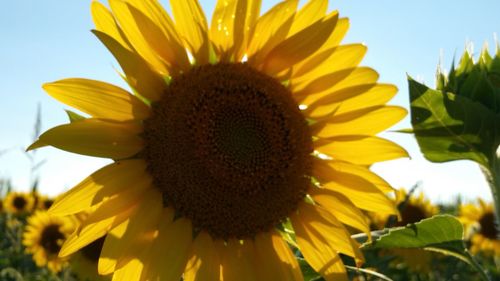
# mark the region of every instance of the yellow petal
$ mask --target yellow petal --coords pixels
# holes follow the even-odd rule
[[[145,174],[146,164],[143,160],[123,160],[109,165],[95,172],[73,188],[62,195],[56,200],[49,210],[52,215],[64,216],[77,213],[88,209],[106,198],[114,196],[120,192],[131,188],[135,188],[136,184],[142,182],[144,177],[149,177]]]
[[[313,175],[318,178],[322,182],[334,181],[342,184],[346,186],[364,186],[375,187],[384,193],[390,192],[394,192],[394,190],[389,183],[382,178],[365,167],[358,165],[356,165],[345,162],[333,160],[323,160],[315,158],[314,161],[314,170]]]
[[[212,17],[210,32],[210,37],[221,57],[219,61],[230,62],[231,56],[227,53],[234,45],[234,41],[237,34],[241,36],[243,32],[244,24],[241,23],[241,15],[245,14],[247,6],[245,0],[241,1],[235,0],[218,0]],[[237,16],[239,19],[239,26],[235,26]],[[234,29],[239,29],[236,33]]]
[[[246,240],[242,241],[234,239],[230,239],[226,245],[217,244],[219,250],[222,254],[222,262],[221,266],[222,278],[223,281],[250,281],[259,280],[256,275],[256,270],[254,262],[255,260],[255,252],[252,240]]]
[[[153,71],[149,65],[144,60],[144,59],[135,53],[130,51],[124,47],[117,41],[105,33],[94,30],[93,32],[108,49],[118,61],[127,78],[127,83],[141,95],[151,101],[156,101],[160,99],[163,92],[167,86],[163,78],[157,72]]]
[[[176,24],[176,27],[179,33],[186,41],[188,47],[191,51],[195,59],[197,64],[207,64],[209,56],[209,46],[207,22],[204,13],[197,0],[170,0],[172,10]]]
[[[331,32],[334,28],[338,19],[338,12],[333,12],[325,18],[314,23],[286,39],[271,50],[265,60],[263,67],[263,71],[269,75],[273,75],[289,68],[310,56],[319,49],[326,40]]]
[[[301,203],[298,209],[298,217],[304,227],[311,233],[316,233],[318,239],[332,246],[336,251],[349,256],[363,259],[363,257],[358,255],[358,251],[359,245],[353,242],[347,229],[339,222],[335,216],[325,210],[322,206],[305,203]]]
[[[261,0],[239,0],[239,3],[247,2],[246,12],[243,19],[238,13],[235,18],[235,26],[239,31],[239,26],[243,23],[243,29],[241,35],[235,32],[234,45],[234,55],[235,61],[241,61],[244,56],[247,55],[247,47],[254,31],[256,23],[260,15]],[[238,12],[241,9],[237,8]]]
[[[171,17],[169,15],[157,0],[126,0],[126,2],[133,6],[149,19],[141,22],[151,22],[141,28],[141,30],[146,40],[151,41],[150,46],[155,48],[155,51],[166,61],[182,70],[187,71],[190,67],[190,63],[185,49]],[[156,30],[152,31],[146,27],[150,27]],[[155,41],[155,37],[159,37],[159,41]]]
[[[321,138],[326,138],[345,135],[357,135],[361,134],[368,135],[375,135],[391,127],[406,116],[407,112],[404,108],[395,106],[376,106],[349,112],[328,117],[321,121],[311,126],[311,134]]]
[[[368,67],[359,67],[354,71],[345,79],[336,84],[332,87],[327,90],[333,92],[338,91],[342,89],[349,88],[355,86],[371,84],[375,84],[379,78],[379,74],[373,69]]]
[[[123,192],[119,193],[115,196],[103,201],[89,217],[83,222],[81,224],[82,231],[84,231],[86,226],[102,220],[104,220],[113,215],[121,213],[128,209],[131,206],[137,205],[137,203],[142,202],[144,197],[149,198],[146,194],[160,196],[160,195],[156,189],[152,189],[151,182],[151,178],[145,178],[144,180],[135,184],[134,187]]]
[[[385,104],[389,101],[394,97],[398,90],[394,85],[386,84],[376,84],[376,85],[363,93],[358,95],[342,101],[339,105],[337,112],[339,114],[360,109],[367,107],[377,106]]]
[[[349,27],[349,20],[346,18],[340,18],[337,22],[336,26],[334,30],[330,35],[326,42],[316,51],[316,53],[309,58],[301,62],[296,65],[294,70],[293,77],[300,76],[305,74],[309,71],[316,69],[321,65],[323,61],[328,59],[335,51],[339,50],[345,46],[339,46],[339,44],[346,33]],[[344,66],[340,64],[335,63],[335,61],[330,61],[332,62],[322,67],[326,70],[327,66],[332,67],[336,69],[348,68],[350,66]],[[314,76],[309,77],[313,78]]]
[[[320,204],[327,211],[334,216],[341,222],[362,231],[370,236],[370,230],[369,226],[368,221],[361,211],[345,196],[339,193],[335,193],[325,188],[311,188],[308,192],[314,200],[316,202]]]
[[[303,113],[309,116],[309,118],[325,118],[330,114],[333,108],[335,108],[335,113],[339,114],[372,106],[378,106],[386,103],[397,93],[397,89],[395,86],[386,84],[365,84],[342,89],[329,94],[325,94],[326,92],[320,94],[307,96],[303,99],[297,99],[299,103],[309,105],[308,109]]]
[[[72,254],[96,240],[103,236],[112,229],[127,219],[136,209],[136,204],[127,209],[123,212],[114,216],[108,218],[86,226],[85,230],[79,232],[75,231],[65,242],[62,246],[59,255],[61,257],[65,257]],[[90,215],[89,218],[90,220],[92,215]]]
[[[133,50],[130,44],[123,34],[123,32],[117,24],[112,14],[104,5],[97,1],[92,1],[91,8],[92,17],[96,30],[107,34],[114,39],[125,48],[129,50]]]
[[[44,84],[43,87],[46,92],[54,98],[68,105],[97,118],[114,119],[112,120],[122,121],[134,119],[141,120],[148,118],[150,112],[149,107],[137,98],[126,91],[116,86],[106,83],[94,80],[74,78],[61,80],[51,83]]]
[[[271,50],[286,38],[292,23],[298,4],[298,0],[285,0],[272,8],[257,20],[257,21],[250,40],[247,52],[249,65],[258,66],[265,61],[263,60]]]
[[[254,244],[255,245],[256,261],[257,266],[256,270],[260,273],[260,280],[272,280],[295,281],[304,281],[302,273],[296,258],[285,241],[283,239],[277,232],[273,231],[270,233],[261,233],[256,236]]]
[[[313,269],[324,277],[326,281],[348,280],[344,265],[337,252],[337,245],[332,245],[324,236],[334,232],[330,229],[325,233],[318,232],[318,229],[314,227],[319,224],[318,220],[322,217],[314,213],[309,214],[308,210],[302,207],[307,204],[302,204],[299,208],[299,214],[292,214],[291,217],[292,224],[295,231],[297,242],[300,250],[306,260],[311,266]],[[306,215],[313,215],[312,219]],[[311,224],[315,221],[315,225]]]
[[[62,125],[53,128],[40,135],[39,140],[44,143],[66,151],[92,156],[116,159],[121,159],[130,157],[138,153],[143,148],[143,141],[138,135],[142,130],[142,126],[136,122],[110,122],[98,119],[86,119],[78,122]]]
[[[43,141],[37,140],[29,146],[26,150],[27,152],[35,149],[41,148],[47,146],[48,146],[48,144],[41,142]]]
[[[342,89],[326,95],[322,94],[316,95],[310,98],[320,97],[315,101],[310,104],[307,100],[302,103],[309,106],[302,112],[307,118],[316,119],[322,119],[326,118],[332,114],[332,108],[335,108],[335,113],[338,113],[338,109],[342,106],[343,102],[347,100],[364,94],[372,89],[377,84],[366,84],[362,85],[358,85]]]
[[[141,277],[144,273],[145,268],[145,264],[144,260],[151,248],[147,247],[137,254],[138,255],[127,264],[121,268],[114,272],[113,276],[112,281],[124,281],[137,280],[141,280]]]
[[[300,31],[309,26],[318,20],[319,20],[325,16],[328,6],[328,0],[311,0],[306,3],[298,12],[294,19],[293,23],[290,29],[289,36],[293,35]],[[330,31],[328,35],[330,37]]]
[[[329,38],[318,52],[321,52],[330,48],[338,46],[347,32],[349,28],[349,19],[347,18],[340,18],[336,26],[335,30],[331,34]]]
[[[123,245],[119,243],[124,235],[127,229],[128,223],[131,221],[128,219],[123,222],[114,228],[106,235],[105,239],[98,262],[98,273],[102,275],[106,275],[112,273],[116,270],[116,266],[117,260],[121,255],[121,254],[124,249]]]
[[[106,237],[101,253],[98,265],[99,274],[109,274],[131,261],[137,253],[152,241],[151,233],[155,230],[162,212],[162,202],[161,195],[157,192],[149,192],[138,206],[136,212],[130,216],[130,218],[112,230]],[[125,248],[123,245],[127,245]]]
[[[377,162],[391,160],[403,157],[409,157],[408,153],[403,148],[391,141],[381,138],[373,136],[344,136],[325,139],[319,139],[315,144],[316,149],[320,152],[329,155],[335,159],[361,165],[370,165]]]
[[[163,75],[167,75],[169,72],[165,64],[161,61],[145,39],[142,33],[145,29],[140,29],[136,18],[132,16],[126,2],[119,0],[109,0],[110,7],[115,17],[119,23],[124,33],[134,48],[137,53],[141,56],[151,65],[154,70]]]
[[[189,255],[192,242],[192,229],[191,222],[183,217],[173,222],[163,218],[160,220],[159,233],[152,247],[152,251],[151,255],[155,258],[149,262],[149,269],[151,275],[157,276],[159,280],[172,281],[178,281],[180,278],[185,268]]]
[[[312,56],[303,63],[298,65],[294,70],[292,83],[307,83],[308,80],[312,80],[316,77],[320,77],[329,73],[335,72],[343,69],[352,68],[358,65],[363,58],[367,50],[366,46],[362,44],[350,44],[348,45],[344,45],[338,46],[319,52]]]
[[[220,263],[219,254],[212,239],[208,233],[202,230],[197,236],[193,243],[192,253],[184,272],[184,281],[195,281],[218,280],[220,275]]]
[[[136,42],[141,42],[140,47],[148,49],[148,57],[139,51],[142,50],[136,46],[136,48],[139,52],[151,64],[149,56],[153,56],[154,61],[151,65],[161,64],[162,68],[160,69],[155,67],[156,70],[165,76],[169,74],[171,75],[175,75],[189,69],[189,61],[185,50],[179,51],[180,46],[178,46],[174,35],[166,33],[149,18],[132,5],[121,2],[116,3],[121,3],[118,7],[125,5],[121,7],[122,13],[127,13],[126,16],[132,18],[134,23],[132,25],[135,37],[140,39],[131,40],[133,44]]]
[[[378,73],[373,69],[366,67],[359,67],[355,68],[348,68],[332,72],[311,81],[305,84],[292,85],[292,88],[296,96],[300,96],[318,95],[321,97],[316,99],[314,104],[306,99],[304,103],[310,106],[315,106],[315,103],[322,105],[340,101],[356,95],[357,94],[350,94],[339,96],[339,92],[344,89],[351,89],[357,86],[369,85],[373,86],[375,84],[379,77]]]
[[[346,186],[340,183],[330,182],[323,185],[323,187],[337,193],[341,194],[346,197],[357,207],[364,210],[390,215],[398,213],[395,203],[391,200],[383,193],[379,190],[375,188],[371,188],[367,186],[362,187],[354,186]]]

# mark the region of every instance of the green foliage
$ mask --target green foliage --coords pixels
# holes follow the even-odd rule
[[[370,247],[374,249],[399,248],[420,248],[431,247],[451,250],[458,253],[464,252],[465,246],[462,241],[463,237],[463,226],[456,218],[450,215],[438,215],[431,218],[423,220],[417,223],[402,227],[393,228],[373,242],[365,243],[362,247]]]
[[[500,142],[500,56],[498,52],[493,59],[485,49],[481,54],[478,63],[474,63],[473,57],[469,52],[465,52],[457,68],[453,67],[448,76],[440,72],[437,76],[437,89],[433,90],[409,77],[409,87],[411,107],[411,120],[414,132],[422,152],[427,159],[434,162],[442,162],[465,159],[472,160],[488,168],[496,159],[496,150]]]
[[[427,159],[434,162],[444,162],[456,160],[471,160],[477,162],[481,167],[490,186],[494,200],[498,230],[500,234],[500,155],[497,151],[500,144],[500,49],[497,45],[497,53],[493,58],[485,47],[481,53],[478,62],[474,61],[472,54],[467,51],[463,55],[457,68],[453,67],[447,76],[439,70],[437,76],[437,89],[433,90],[409,77],[409,88],[411,107],[411,119],[413,130],[421,150]]]
[[[413,224],[410,224],[405,227],[400,227],[389,229],[388,233],[380,236],[377,240],[363,244],[363,248],[380,249],[405,248],[418,248],[455,257],[471,265],[482,274],[484,280],[488,280],[483,270],[469,253],[463,240],[464,234],[464,230],[462,224],[454,217],[450,215],[438,215]]]

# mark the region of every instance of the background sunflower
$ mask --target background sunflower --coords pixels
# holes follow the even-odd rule
[[[395,201],[399,211],[399,217],[393,216],[382,215],[378,213],[372,213],[370,214],[372,225],[376,229],[382,229],[397,226],[404,226],[421,221],[423,219],[429,218],[439,213],[439,208],[428,200],[421,191],[418,195],[413,194],[413,190],[410,194],[404,189],[397,189]],[[392,249],[392,250],[380,253],[383,255],[391,255],[395,256],[395,265],[402,262],[408,266],[411,271],[418,272],[430,272],[433,254],[422,249]]]
[[[471,242],[471,246],[470,249],[473,254],[482,253],[486,255],[491,255],[500,258],[500,243],[499,234],[495,226],[493,207],[493,203],[485,203],[482,199],[478,199],[476,204],[464,204],[459,207],[459,217],[463,224],[466,230],[467,236]]]
[[[31,193],[19,192],[12,191],[8,193],[5,197],[3,201],[3,207],[6,212],[17,215],[26,214],[32,211],[34,207],[35,200]]]
[[[75,222],[69,218],[59,217],[53,216],[44,211],[38,211],[28,218],[28,222],[23,235],[23,244],[26,248],[26,252],[31,254],[37,266],[41,267],[46,266],[54,273],[61,271],[64,266],[67,265],[67,258],[62,258],[58,257],[59,251],[63,243],[70,233],[71,234],[75,228]]]

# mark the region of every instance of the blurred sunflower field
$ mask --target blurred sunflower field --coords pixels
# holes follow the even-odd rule
[[[66,121],[42,130],[43,113],[38,105],[31,142],[21,149],[28,162],[28,186],[16,186],[17,179],[0,172],[0,281],[40,280],[191,281],[478,280],[500,280],[500,44],[496,39],[493,49],[486,45],[476,54],[470,43],[447,71],[439,62],[434,87],[412,76],[413,66],[406,64],[408,103],[400,104],[401,89],[362,61],[367,51],[366,44],[345,42],[352,22],[330,6],[329,0],[285,0],[272,4],[259,0],[217,0],[211,16],[197,0],[170,0],[168,4],[158,0],[89,0],[94,36],[116,61],[113,67],[120,82],[91,78],[58,77],[55,81],[44,81],[40,87],[66,111]],[[411,158],[407,148],[386,132],[416,139],[421,155],[434,164],[466,159],[479,167],[490,189],[492,199],[452,194],[454,199],[437,204],[418,182],[408,186],[394,186],[377,165],[385,161]],[[105,164],[70,187],[54,186],[60,193],[42,194],[39,187],[48,158],[40,160],[39,151],[51,149],[102,159]],[[63,179],[80,167],[68,164],[57,176]],[[410,116],[407,128],[394,126]],[[0,148],[0,159],[13,148]]]

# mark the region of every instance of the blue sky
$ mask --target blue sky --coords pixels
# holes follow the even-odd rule
[[[125,86],[117,73],[117,64],[107,51],[90,32],[93,27],[89,10],[90,1],[27,0],[23,1],[4,1],[0,10],[0,74],[2,85],[0,89],[0,150],[11,149],[0,157],[0,177],[10,178],[18,190],[29,190],[30,163],[21,150],[31,143],[32,130],[38,102],[42,105],[43,131],[66,121],[65,106],[53,100],[42,91],[41,85],[45,82],[71,77],[81,77],[97,79]],[[364,42],[368,47],[368,53],[361,64],[375,68],[380,74],[380,81],[397,85],[401,91],[392,103],[408,108],[408,96],[406,73],[433,86],[436,67],[441,55],[444,68],[448,69],[454,56],[458,56],[463,52],[466,42],[472,42],[476,54],[486,41],[494,50],[494,34],[500,32],[500,0],[467,1],[463,0],[429,0],[407,1],[385,0],[372,1],[362,0],[330,0],[330,10],[338,9],[341,16],[350,18],[351,27],[343,43]],[[373,169],[384,176],[396,187],[409,187],[418,181],[422,182],[422,189],[435,201],[448,201],[460,194],[468,198],[479,196],[487,199],[491,198],[488,188],[477,166],[473,163],[460,161],[446,164],[432,164],[423,159],[412,136],[391,133],[383,134],[403,145],[410,153],[412,159],[398,160],[375,165]],[[44,148],[36,153],[37,160],[48,160],[40,171],[40,188],[43,193],[55,194],[70,188],[89,174],[110,161],[67,153],[51,148]],[[202,1],[203,6],[209,16],[216,1]],[[410,127],[408,117],[395,128]],[[264,9],[278,2],[265,0]]]

